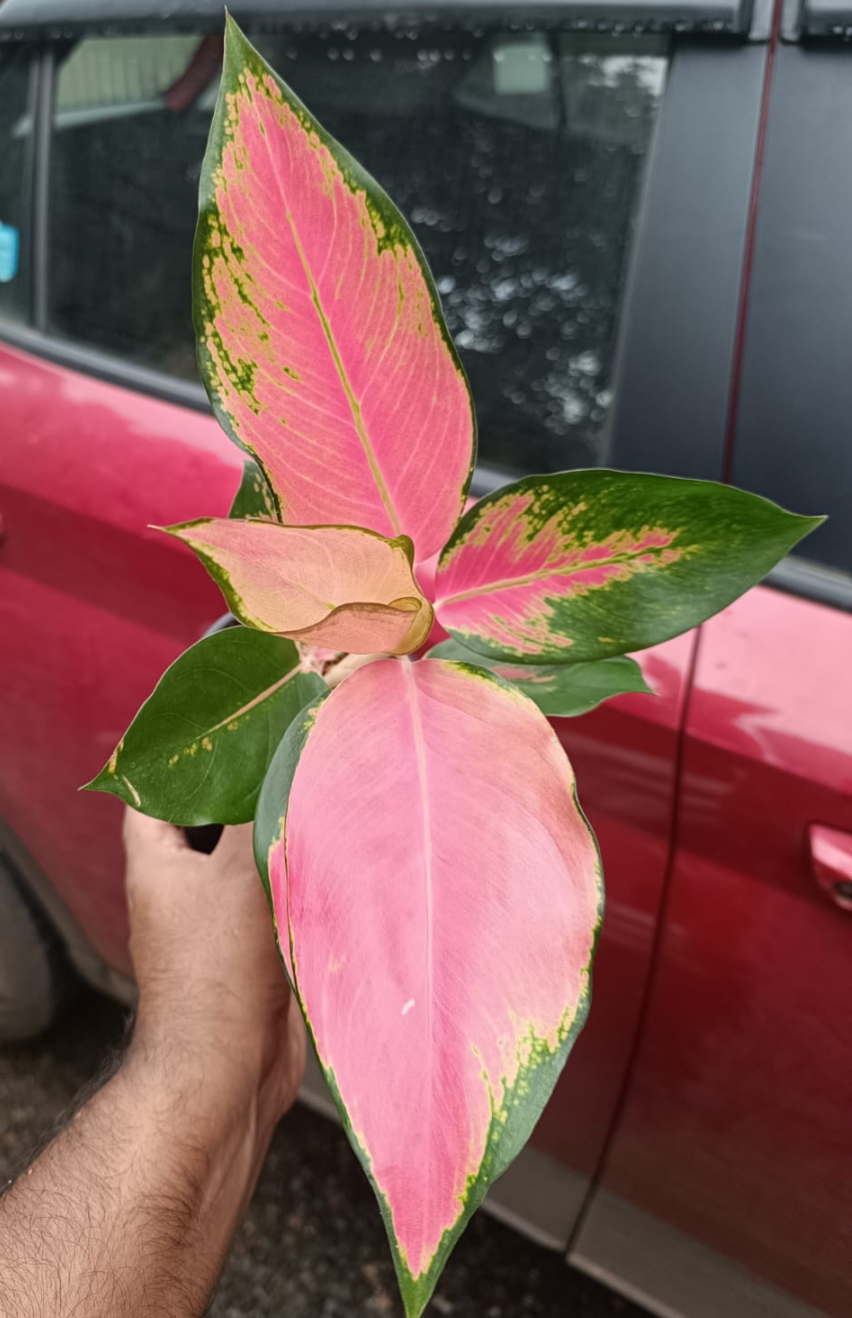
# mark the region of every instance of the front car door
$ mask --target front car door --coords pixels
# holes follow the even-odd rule
[[[600,1187],[572,1250],[577,1260],[678,1312],[709,1318],[723,1312],[741,1318],[845,1318],[852,1310],[852,1162],[848,1124],[852,1103],[852,914],[852,371],[852,270],[848,232],[852,203],[852,50],[791,40],[777,43],[767,103],[738,392],[733,404],[729,473],[736,483],[802,511],[828,513],[831,519],[774,576],[773,587],[759,587],[702,628],[688,712],[679,790],[676,857],[668,887],[660,949],[641,1044]],[[805,35],[826,35],[834,22],[816,3],[804,14]]]

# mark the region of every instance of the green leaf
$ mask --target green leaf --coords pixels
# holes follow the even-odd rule
[[[270,897],[270,881],[268,863],[270,849],[282,838],[291,788],[298,762],[322,701],[330,695],[330,690],[320,679],[322,691],[313,694],[291,721],[271,760],[259,794],[254,819],[254,849],[256,864],[266,892]]]
[[[279,519],[274,497],[263,473],[256,463],[249,460],[244,463],[240,485],[235,496],[228,515],[232,519],[262,518],[275,521]]]
[[[460,643],[476,653],[519,664],[568,664],[626,654],[658,644],[704,622],[757,583],[799,541],[825,519],[795,515],[754,494],[718,483],[597,469],[525,478],[488,495],[464,515],[441,554],[436,574],[435,614],[440,624]]]
[[[141,709],[102,772],[86,787],[112,793],[141,812],[181,826],[243,823],[252,819],[260,787],[272,755],[295,715],[307,701],[326,689],[319,675],[300,672],[298,651],[291,641],[238,626],[221,631],[194,644],[171,665]]]
[[[439,658],[487,669],[515,685],[549,717],[572,717],[585,714],[609,698],[628,693],[656,694],[647,684],[637,663],[626,656],[567,665],[519,665],[474,653],[452,639],[439,644],[429,651],[427,658]]]
[[[290,793],[298,763],[322,702],[332,693],[324,684],[322,692],[312,696],[309,702],[296,714],[274,753],[260,791],[255,814],[253,841],[255,861],[270,907],[279,955],[291,986],[295,989],[295,980],[292,962],[289,931],[285,923],[282,931],[277,918],[270,871],[270,859],[273,851],[283,838]]]

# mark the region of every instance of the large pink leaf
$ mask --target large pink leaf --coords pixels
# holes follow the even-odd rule
[[[195,312],[201,370],[219,419],[235,440],[259,458],[279,497],[285,523],[352,523],[392,536],[404,533],[413,538],[419,559],[442,547],[461,511],[473,461],[474,421],[467,383],[443,322],[438,296],[420,249],[403,218],[377,184],[319,124],[229,20],[227,28],[222,86],[205,161],[195,259]]]
[[[264,786],[258,818],[258,856],[267,870],[280,932],[288,928],[297,990],[329,1083],[385,1215],[408,1313],[420,1314],[454,1242],[490,1183],[520,1151],[544,1105],[588,1008],[590,967],[602,898],[597,845],[576,801],[573,773],[548,722],[528,699],[490,674],[439,660],[375,662],[355,673],[293,728]]]
[[[190,545],[221,587],[233,614],[248,626],[336,650],[357,653],[407,653],[423,644],[432,625],[432,608],[419,592],[412,574],[412,543],[404,536],[391,541],[369,531],[350,527],[286,527],[269,521],[210,518],[168,528],[169,532]]]

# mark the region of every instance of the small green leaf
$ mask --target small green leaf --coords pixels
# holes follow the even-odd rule
[[[295,715],[309,700],[326,689],[320,676],[300,671],[297,647],[288,640],[241,627],[228,628],[196,643],[171,665],[141,709],[102,772],[86,787],[114,794],[141,812],[181,826],[242,823],[252,819],[261,784],[273,753]]]
[[[570,665],[519,665],[474,653],[452,639],[436,645],[426,657],[462,662],[490,670],[515,685],[549,717],[572,717],[585,714],[609,698],[628,693],[654,693],[645,680],[638,664],[627,656]]]
[[[262,518],[274,521],[280,521],[273,494],[263,473],[256,463],[249,460],[244,463],[241,481],[228,515],[232,519]]]
[[[317,712],[323,700],[330,695],[330,690],[321,681],[322,691],[311,695],[307,703],[295,715],[272,757],[259,794],[254,819],[254,850],[257,867],[267,895],[271,899],[269,868],[269,852],[282,836],[291,787],[300,756],[315,721]]]

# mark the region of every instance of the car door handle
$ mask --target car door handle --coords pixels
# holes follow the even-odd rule
[[[807,830],[812,870],[817,883],[841,909],[852,912],[852,833],[812,823]]]

